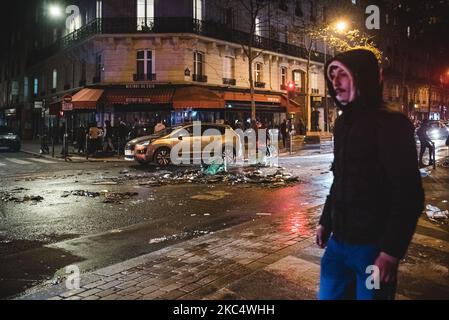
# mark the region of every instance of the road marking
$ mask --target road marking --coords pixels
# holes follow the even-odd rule
[[[31,164],[31,162],[26,161],[18,159],[10,158],[4,158],[7,160],[14,163],[19,164],[28,165],[26,164]]]
[[[48,164],[53,164],[58,162],[43,159],[39,158],[27,158],[27,160],[35,161],[38,162]]]

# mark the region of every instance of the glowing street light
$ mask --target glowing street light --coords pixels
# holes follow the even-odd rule
[[[49,13],[51,17],[57,18],[62,16],[62,8],[57,5],[51,5],[49,8]]]
[[[346,22],[347,21],[342,20],[338,21],[335,25],[336,30],[341,33],[345,32],[348,28],[348,23]]]

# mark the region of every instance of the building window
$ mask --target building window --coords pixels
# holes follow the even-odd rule
[[[261,18],[257,17],[255,19],[255,35],[257,36],[261,36],[261,24],[260,19]]]
[[[285,67],[281,67],[280,70],[280,83],[282,87],[285,87],[287,80],[287,68]]]
[[[102,60],[102,56],[99,52],[96,56],[96,69],[94,82],[101,82],[101,77],[103,69]]]
[[[203,18],[202,12],[203,8],[203,5],[202,0],[193,0],[193,18],[198,20],[202,20]]]
[[[96,3],[96,17],[97,19],[101,19],[102,17],[102,0],[97,0]]]
[[[298,88],[302,87],[301,71],[297,70],[294,70],[293,73],[293,82],[295,83],[295,87]]]
[[[28,77],[24,77],[24,96],[26,99],[29,95],[29,81]]]
[[[194,52],[194,74],[197,75],[203,75],[204,67],[204,60],[203,53],[201,52]]]
[[[154,60],[153,51],[149,50],[139,50],[141,51],[137,51],[137,75],[138,79],[136,80],[153,80]]]
[[[138,30],[144,30],[150,26],[151,26],[154,18],[154,0],[137,0],[137,10],[138,26]]]
[[[86,82],[86,61],[83,60],[81,63],[81,72],[80,87],[83,86],[85,86]]]
[[[255,63],[254,70],[254,81],[257,82],[262,82],[263,78],[263,73],[262,75],[263,69],[263,67],[262,63]]]
[[[389,15],[388,12],[385,16],[385,21],[387,26],[389,23]]]
[[[57,87],[57,70],[55,69],[53,69],[52,76],[52,89],[56,89]]]
[[[37,96],[39,91],[39,80],[38,78],[34,78],[33,88],[33,92],[34,96]]]
[[[77,30],[82,27],[81,19],[81,15],[80,13],[72,12],[70,16],[67,18],[66,25],[68,27],[67,32],[70,33],[71,33]]]
[[[234,27],[234,13],[233,8],[225,8],[223,12],[223,24],[225,24],[228,28],[233,29]]]
[[[318,73],[314,72],[312,72],[310,76],[311,78],[311,88],[314,93],[318,93],[319,89],[318,84]]]
[[[234,73],[235,67],[234,58],[230,57],[225,57],[224,60],[224,78],[227,79],[235,79],[235,75]]]

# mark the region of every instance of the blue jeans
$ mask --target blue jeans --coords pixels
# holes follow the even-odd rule
[[[332,237],[327,242],[327,247],[321,261],[320,286],[318,299],[323,300],[334,300],[351,299],[364,300],[387,299],[393,299],[396,284],[380,284],[380,289],[369,289],[366,284],[367,278],[373,273],[366,273],[368,266],[373,265],[379,253],[379,249],[374,245],[354,245],[341,242]]]

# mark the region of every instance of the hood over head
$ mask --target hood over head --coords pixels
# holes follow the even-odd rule
[[[379,64],[376,57],[372,51],[365,49],[353,49],[337,55],[325,65],[325,78],[327,82],[329,92],[338,107],[343,110],[347,109],[352,105],[357,103],[369,108],[380,108],[382,105],[382,82]],[[331,71],[333,67],[339,67],[346,71],[349,71],[352,79],[352,83],[354,90],[349,94],[352,98],[350,103],[343,105],[337,98],[337,94],[334,89],[331,78]]]

